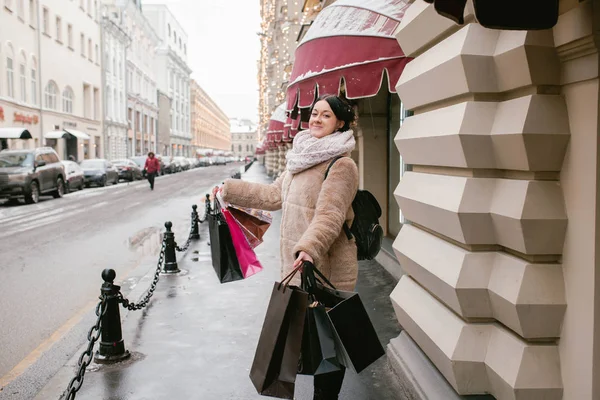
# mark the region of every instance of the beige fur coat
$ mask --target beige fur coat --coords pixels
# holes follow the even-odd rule
[[[292,269],[297,253],[304,251],[314,259],[315,265],[339,290],[354,290],[358,273],[357,250],[354,239],[348,239],[342,228],[344,221],[350,226],[354,217],[351,204],[358,188],[358,168],[351,158],[344,157],[337,160],[330,170],[328,177],[324,181],[324,175],[330,161],[315,166],[296,174],[285,172],[272,184],[262,184],[233,179],[225,182],[222,193],[223,199],[231,204],[272,211],[282,209],[281,238],[280,244],[281,260],[281,277],[287,275]],[[299,284],[299,276],[295,276],[293,284]]]

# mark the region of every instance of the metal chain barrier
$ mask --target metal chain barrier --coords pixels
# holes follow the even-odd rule
[[[128,299],[124,298],[121,292],[118,293],[119,301],[123,306],[129,310],[138,310],[143,308],[147,305],[155,290],[157,284],[159,280],[161,270],[163,266],[165,256],[166,240],[163,240],[162,246],[153,281],[150,286],[144,298],[137,304],[129,301]]]
[[[205,222],[207,218],[209,212],[210,204],[207,198],[207,202],[205,208],[205,213],[203,219],[200,219],[196,211],[191,212],[191,225],[189,234],[185,244],[181,247],[176,244],[176,250],[180,252],[184,252],[188,250],[191,243],[194,237],[194,228],[198,229],[197,228],[197,224]]]
[[[204,223],[207,219],[207,217],[210,211],[210,202],[208,198],[206,199],[205,208],[205,213],[203,218],[202,219],[198,218],[198,222],[200,223]]]
[[[192,222],[187,240],[183,247],[176,245],[176,250],[180,252],[184,252],[187,251],[192,241],[192,237],[194,230],[194,223],[199,221],[197,214],[193,213],[192,213]],[[196,221],[193,220],[195,219]]]
[[[99,340],[102,330],[102,318],[106,310],[105,303],[106,305],[106,295],[100,296],[100,301],[96,307],[97,322],[90,330],[87,335],[88,343],[88,348],[80,355],[78,362],[78,370],[76,375],[70,382],[66,390],[64,397],[67,400],[74,400],[77,393],[82,386],[86,369],[89,365],[93,358],[92,354],[95,343]]]

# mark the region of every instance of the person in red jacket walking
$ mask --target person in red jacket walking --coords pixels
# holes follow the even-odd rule
[[[154,181],[156,176],[160,170],[160,165],[158,160],[153,152],[149,152],[147,160],[146,160],[144,169],[146,170],[146,175],[152,191],[154,188]]]

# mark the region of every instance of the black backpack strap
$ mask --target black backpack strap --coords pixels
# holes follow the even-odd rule
[[[331,168],[335,162],[341,158],[345,157],[343,156],[337,156],[332,160],[328,166],[328,167],[325,173],[324,180],[326,179]]]
[[[336,156],[330,163],[325,173],[324,180],[326,179],[331,168],[335,162],[341,158],[345,157],[343,156]],[[354,237],[353,236],[350,229],[344,221],[343,228],[343,229],[349,241],[350,240]]]

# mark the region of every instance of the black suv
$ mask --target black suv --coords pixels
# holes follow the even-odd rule
[[[27,204],[37,203],[41,194],[51,194],[56,198],[63,197],[65,189],[65,173],[63,164],[59,160],[57,153],[51,147],[41,147],[43,148],[16,150],[0,150],[0,199],[24,198]]]

